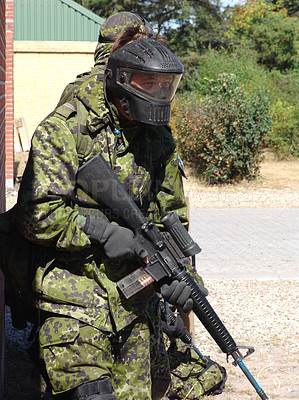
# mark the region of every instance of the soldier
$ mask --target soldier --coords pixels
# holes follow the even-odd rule
[[[93,70],[70,95],[64,93],[58,107],[39,125],[34,134],[29,157],[20,188],[17,206],[18,227],[23,236],[36,244],[33,271],[32,289],[35,307],[39,310],[39,337],[40,356],[46,372],[45,377],[56,398],[77,400],[158,399],[164,395],[170,380],[169,366],[160,323],[158,300],[152,285],[130,299],[123,298],[117,290],[116,282],[140,265],[140,259],[146,260],[147,254],[135,241],[133,232],[126,228],[113,210],[106,209],[93,201],[76,187],[76,176],[79,166],[100,152],[146,217],[153,220],[159,225],[162,218],[171,211],[176,211],[187,228],[188,222],[182,180],[183,171],[169,127],[171,103],[183,72],[183,65],[167,48],[153,38],[143,21],[138,25],[130,26],[121,33],[113,45],[103,75],[100,69]],[[181,281],[161,286],[161,292],[166,299],[188,311],[193,307],[189,288]],[[96,63],[102,56],[98,48],[96,54]],[[113,33],[108,31],[107,42]]]

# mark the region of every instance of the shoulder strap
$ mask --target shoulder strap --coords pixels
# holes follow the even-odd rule
[[[77,80],[73,83],[67,86],[65,94],[61,98],[53,114],[57,114],[63,118],[68,119],[72,113],[77,113],[77,122],[78,130],[76,140],[76,149],[78,156],[79,162],[79,166],[81,166],[86,158],[92,150],[94,143],[94,139],[90,135],[87,124],[88,111],[82,102],[78,100],[76,96],[76,92],[79,87],[89,78],[94,75],[100,75],[101,80],[105,76],[98,70],[94,69],[89,73],[85,73],[79,76]]]
[[[59,114],[60,115],[66,119],[68,119],[71,114],[77,111],[76,108],[75,102],[74,101],[72,102],[68,102],[61,105],[55,109],[55,113]]]
[[[76,102],[77,108],[77,126],[78,128],[76,149],[78,157],[79,163],[79,168],[84,162],[85,158],[89,155],[92,150],[94,144],[94,140],[91,136],[86,123],[88,114],[88,112],[84,105],[77,98]]]
[[[87,79],[92,75],[91,71],[80,74],[80,75],[77,76],[76,80],[72,83],[68,84],[65,89],[56,107],[58,108],[60,106],[70,100],[75,93],[77,88]]]

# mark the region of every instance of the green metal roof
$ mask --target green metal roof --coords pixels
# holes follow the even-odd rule
[[[22,41],[89,41],[93,42],[97,41],[99,28],[105,20],[72,0],[14,0],[14,40]]]

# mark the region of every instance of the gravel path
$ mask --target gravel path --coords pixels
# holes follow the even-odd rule
[[[211,208],[294,208],[299,207],[299,192],[292,189],[283,187],[279,189],[275,188],[262,188],[250,187],[250,185],[243,186],[205,187],[202,186],[198,187],[197,183],[187,181],[185,184],[185,194],[189,197],[191,209],[202,208],[202,209]]]
[[[285,400],[299,399],[299,373],[298,368],[299,352],[298,337],[299,331],[298,308],[299,286],[298,280],[272,280],[268,281],[246,280],[214,280],[204,280],[210,294],[208,298],[213,307],[238,345],[249,345],[254,347],[256,351],[245,360],[245,364],[270,399]],[[253,388],[240,369],[231,365],[232,359],[226,364],[226,355],[222,353],[198,320],[195,317],[195,336],[196,344],[203,353],[208,355],[226,368],[228,373],[228,377],[225,392],[216,398],[220,400],[255,400],[260,399]]]
[[[299,278],[299,208],[293,209],[286,208],[274,209],[254,208],[218,209],[192,209],[190,213],[191,227],[191,233],[193,238],[203,250],[197,257],[197,265],[202,275],[206,278],[231,279],[237,278],[242,279],[284,279]]]

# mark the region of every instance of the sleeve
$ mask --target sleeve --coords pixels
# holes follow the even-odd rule
[[[179,156],[173,139],[168,136],[167,141],[168,142],[166,154],[165,168],[162,169],[163,173],[160,180],[161,182],[160,189],[157,195],[157,199],[160,211],[161,219],[167,214],[174,211],[177,213],[184,226],[188,229],[187,203],[185,198],[182,177],[184,174],[180,157]]]
[[[55,116],[51,116],[40,124],[33,136],[29,157],[21,183],[17,202],[18,214],[17,220],[20,232],[28,239],[42,245],[55,247],[62,250],[75,251],[90,246],[90,242],[87,236],[83,231],[85,220],[78,212],[71,207],[71,201],[74,194],[76,174],[78,167],[78,161],[75,138],[69,129],[65,121]]]

